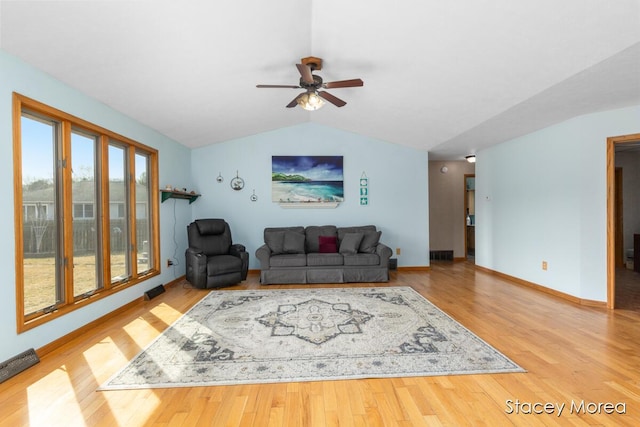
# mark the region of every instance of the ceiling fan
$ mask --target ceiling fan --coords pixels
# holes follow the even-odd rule
[[[324,104],[324,99],[338,107],[343,107],[347,102],[321,89],[327,89],[356,87],[363,86],[364,82],[360,79],[354,79],[337,81],[324,83],[321,77],[312,73],[322,68],[322,59],[314,57],[301,58],[301,64],[295,64],[301,76],[298,85],[256,85],[257,88],[282,88],[305,89],[305,91],[294,98],[286,107],[292,108],[299,104],[303,109],[311,111],[321,108]]]

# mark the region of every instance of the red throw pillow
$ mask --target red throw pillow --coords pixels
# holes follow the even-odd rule
[[[337,253],[337,240],[336,236],[319,236],[319,253]]]

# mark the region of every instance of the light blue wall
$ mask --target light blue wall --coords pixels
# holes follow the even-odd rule
[[[532,282],[586,300],[607,301],[606,216],[606,138],[640,132],[640,106],[627,108],[581,116],[479,152],[476,165],[476,207],[477,211],[476,244],[476,261],[478,265]],[[543,259],[548,262],[548,271],[543,271],[541,267]]]
[[[193,204],[195,218],[222,217],[230,223],[234,241],[245,244],[250,254],[250,269],[259,268],[254,252],[263,242],[263,229],[269,226],[319,225],[334,224],[340,226],[374,224],[382,230],[382,241],[393,249],[401,247],[401,255],[397,257],[399,266],[429,266],[428,193],[428,153],[314,124],[308,123],[196,149],[192,153],[193,183],[203,196]],[[271,155],[344,155],[344,181],[345,201],[334,209],[285,209],[271,201]],[[359,178],[364,170],[369,179],[369,206],[359,205]],[[237,172],[246,181],[243,191],[233,191],[228,184]],[[222,184],[215,182],[219,172],[225,178]],[[258,202],[249,201],[254,188]]]
[[[4,152],[0,159],[0,180],[4,185],[4,200],[0,209],[0,235],[4,241],[0,248],[0,269],[2,276],[0,289],[0,362],[29,348],[39,348],[143,295],[145,291],[158,285],[167,283],[184,273],[184,262],[172,269],[163,268],[162,274],[121,292],[19,335],[16,333],[14,217],[13,197],[12,92],[17,92],[159,150],[160,184],[169,183],[191,188],[189,165],[191,152],[186,148],[129,118],[67,86],[1,50],[0,51],[0,138]],[[165,263],[179,246],[178,253],[183,252],[186,245],[186,238],[183,231],[191,218],[191,208],[187,202],[170,200],[162,204],[160,210],[161,246],[161,256]],[[177,231],[175,245],[173,235],[174,223]]]
[[[0,182],[6,183],[5,202],[0,211],[0,233],[6,241],[0,248],[0,269],[4,272],[0,292],[0,361],[31,347],[39,348],[141,296],[146,290],[184,275],[184,250],[186,246],[186,226],[193,218],[222,217],[230,221],[235,241],[246,245],[250,254],[250,268],[258,268],[254,252],[262,243],[262,230],[268,226],[335,224],[341,226],[375,224],[382,230],[382,241],[392,248],[402,248],[402,254],[397,257],[400,266],[429,266],[428,156],[425,152],[309,123],[191,150],[169,139],[71,88],[0,50],[0,136],[6,155],[0,157]],[[190,206],[186,201],[171,199],[160,205],[162,275],[22,334],[16,334],[13,193],[12,122],[11,99],[14,91],[121,134],[159,150],[160,186],[170,185],[199,191],[203,196]],[[624,109],[582,116],[479,152],[476,167],[476,261],[478,265],[542,285],[583,299],[606,301],[606,137],[640,132],[640,106]],[[284,209],[271,201],[271,155],[344,155],[345,201],[336,209]],[[370,204],[361,207],[358,201],[359,179],[364,170],[369,178]],[[233,191],[228,184],[237,172],[246,182],[245,190]],[[167,258],[173,258],[178,266],[168,269],[163,267]],[[547,272],[540,270],[542,259],[550,264]],[[219,172],[224,178],[222,185],[215,181]],[[258,202],[249,200],[254,189]]]

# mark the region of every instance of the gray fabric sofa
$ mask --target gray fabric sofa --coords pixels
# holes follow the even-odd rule
[[[370,282],[387,282],[389,278],[389,260],[392,254],[391,249],[380,242],[381,232],[373,225],[354,227],[337,227],[333,225],[319,226],[273,227],[264,229],[264,244],[256,250],[256,256],[260,263],[260,280],[262,284],[327,283]]]

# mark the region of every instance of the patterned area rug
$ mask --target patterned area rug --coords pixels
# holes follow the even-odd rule
[[[458,323],[409,287],[389,287],[385,288],[315,288],[284,290],[212,291],[164,332],[124,368],[101,386],[101,390],[172,387],[343,379],[511,372],[525,372],[520,367]]]

